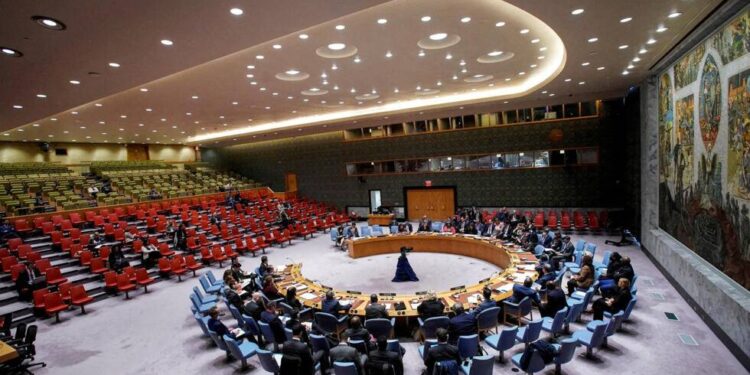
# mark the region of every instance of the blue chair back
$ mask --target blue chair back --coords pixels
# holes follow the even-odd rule
[[[383,235],[383,228],[379,225],[373,225],[371,229],[372,235],[374,236]]]
[[[207,275],[208,279],[212,285],[217,284],[223,284],[223,280],[222,282],[217,282],[217,280],[215,276],[211,270],[209,270],[206,273],[206,277]]]
[[[473,375],[493,375],[494,360],[493,356],[486,355],[484,356],[477,356],[472,359],[468,374]]]
[[[575,252],[581,252],[584,250],[586,243],[584,240],[578,240],[575,246]]]
[[[199,279],[199,281],[203,289],[206,293],[209,293],[209,291],[211,288],[210,282],[205,276],[201,276]]]
[[[334,230],[331,230],[329,233],[331,241],[336,242],[338,238],[338,231]]]
[[[387,342],[387,351],[393,352],[398,354],[401,355],[401,348],[398,339],[388,339]]]
[[[518,326],[514,326],[512,327],[503,329],[500,334],[498,342],[498,347],[495,349],[499,351],[504,351],[509,349],[513,347],[516,342],[516,338],[518,331]]]
[[[421,349],[421,351],[419,351],[421,357],[424,358],[427,354],[432,346],[437,344],[437,340],[435,339],[428,339],[426,340],[425,340],[423,345],[418,348],[418,350]]]
[[[279,365],[274,358],[272,352],[260,349],[259,348],[256,352],[258,356],[261,366],[265,371],[275,374],[280,372],[280,368]]]
[[[553,320],[550,331],[554,334],[559,333],[563,331],[566,318],[568,314],[568,308],[563,308],[556,313]]]
[[[366,237],[371,236],[372,234],[371,229],[370,227],[365,225],[366,226],[362,226],[359,230],[361,236]]]
[[[199,288],[196,286],[194,286],[193,289],[194,292],[198,298],[201,302],[202,304],[205,300],[205,297],[203,293],[201,293]]]
[[[608,266],[611,255],[611,251],[605,251],[601,262],[602,266],[606,267]]]
[[[539,351],[533,351],[527,368],[524,371],[529,374],[542,371],[546,366],[543,359]]]
[[[351,227],[348,227],[348,226],[344,228],[344,237],[348,237],[351,236]]]
[[[219,348],[224,351],[228,351],[228,349],[226,345],[222,339],[218,337],[218,335],[214,332],[210,330],[209,329],[209,334],[212,339]]]
[[[528,315],[532,309],[532,305],[530,297],[524,297],[518,305],[518,307],[513,306],[506,303],[504,307],[508,313],[512,312],[514,314],[519,313],[521,317]]]
[[[227,302],[227,305],[232,315],[237,321],[240,326],[243,322],[242,313],[233,305]]]
[[[236,341],[227,335],[224,335],[223,338],[224,341],[226,346],[227,346],[228,350],[232,357],[236,359],[243,359],[244,357]]]
[[[194,313],[194,317],[206,337],[210,337],[210,335],[208,331],[207,324],[205,319],[208,319],[201,316],[200,313]]]
[[[368,351],[367,344],[365,341],[361,340],[348,340],[348,345],[355,348],[361,354],[367,355]]]
[[[633,296],[631,300],[628,304],[624,312],[623,319],[622,317],[623,321],[624,321],[628,320],[631,313],[637,301],[637,297]]]
[[[479,331],[492,330],[496,329],[498,323],[498,319],[500,308],[498,307],[493,307],[484,310],[480,312],[477,316],[477,325]]]
[[[525,343],[530,343],[538,339],[541,332],[543,320],[539,319],[534,321],[529,322],[525,328],[523,337],[521,341]]]
[[[599,347],[604,341],[606,334],[607,329],[610,324],[602,321],[600,321],[600,324],[596,325],[593,332],[591,336],[590,342],[588,346],[593,347]]]
[[[322,351],[327,354],[330,350],[329,343],[325,336],[313,334],[309,334],[309,336],[313,350],[313,352]]]
[[[314,319],[318,327],[324,331],[324,332],[329,333],[336,332],[338,328],[339,324],[339,320],[333,315],[328,313],[320,312],[316,312],[314,315]]]
[[[190,296],[190,300],[191,300],[196,310],[201,311],[201,307],[202,303],[200,302],[198,298],[195,294],[191,294]],[[205,311],[205,308],[204,309]]]
[[[335,375],[358,375],[356,368],[354,363],[346,362],[348,363],[338,362],[334,362],[333,365]]]
[[[242,314],[242,320],[244,324],[242,324],[244,330],[255,336],[261,334],[260,329],[260,328],[254,318],[246,315]]]
[[[619,311],[619,312],[615,314],[610,319],[614,319],[615,323],[614,324],[614,329],[612,332],[612,334],[620,329],[622,322],[624,318],[624,311]]]
[[[432,317],[425,320],[421,328],[423,334],[426,339],[435,338],[436,336],[436,332],[438,328],[443,328],[447,329],[449,325],[450,321],[447,316],[440,316],[438,317]]]
[[[392,225],[391,224],[390,229],[391,234],[399,233],[398,232],[398,226],[396,225]]]
[[[470,359],[477,355],[478,351],[479,343],[479,338],[478,334],[472,334],[474,335],[460,336],[458,339],[457,345],[459,352],[459,356],[463,359]]]
[[[438,221],[434,221],[431,225],[431,231],[434,232],[441,232],[444,224],[443,223]]]
[[[572,338],[567,338],[559,342],[560,348],[555,356],[553,360],[556,365],[561,365],[569,362],[573,359],[578,343],[576,339]]]
[[[286,303],[284,302],[279,302],[278,305],[283,309],[284,313],[286,316],[290,317],[292,316],[294,312],[294,308]]]
[[[390,337],[392,329],[392,324],[391,320],[382,318],[378,318],[376,319],[369,319],[365,321],[365,328],[370,332],[372,336],[376,338],[382,336]]]
[[[275,341],[275,338],[273,332],[269,324],[262,322],[257,322],[260,328],[262,335],[266,342],[271,343],[275,343],[280,344]]]
[[[537,258],[542,256],[544,252],[545,248],[543,245],[536,245],[534,249],[534,253]]]
[[[593,243],[588,243],[586,246],[586,251],[588,251],[592,256],[595,255],[597,247],[597,245]]]
[[[548,231],[548,236],[553,239],[555,238],[555,234],[553,230],[549,230],[551,231]],[[554,224],[550,224],[552,225],[556,225],[556,223]]]

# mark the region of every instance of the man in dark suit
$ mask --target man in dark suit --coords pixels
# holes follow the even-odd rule
[[[418,230],[418,232],[427,232],[431,231],[431,226],[432,222],[426,217],[428,216],[423,216],[419,223]]]
[[[273,301],[267,304],[265,311],[261,312],[261,321],[269,325],[273,333],[275,343],[282,343],[286,341],[286,334],[283,324],[276,313],[276,305]]]
[[[540,299],[538,293],[532,288],[533,282],[531,278],[527,277],[524,281],[523,285],[515,284],[513,287],[513,294],[511,298],[511,302],[518,303],[522,301],[525,297],[529,297],[532,301],[538,305],[540,304]]]
[[[459,352],[457,347],[448,343],[448,331],[443,328],[439,328],[436,332],[438,343],[432,346],[424,358],[424,363],[427,368],[426,374],[433,374],[435,364],[442,361],[454,360],[458,366],[460,363],[460,359]]]
[[[260,292],[254,292],[252,295],[251,300],[246,303],[243,307],[244,314],[253,318],[257,321],[260,321],[262,312],[265,310],[261,296]]]
[[[420,304],[417,309],[420,317],[423,321],[431,317],[444,316],[444,311],[445,307],[443,303],[439,301],[434,293],[430,293],[427,299]]]
[[[553,252],[552,257],[552,262],[553,266],[556,270],[560,270],[560,262],[571,261],[573,257],[575,250],[575,246],[571,242],[569,236],[564,236],[561,243],[560,250]]]
[[[377,294],[371,294],[370,299],[370,304],[365,309],[365,318],[367,319],[388,318],[388,314],[385,305],[379,304],[378,302],[378,298]]]
[[[557,312],[567,307],[566,296],[563,290],[559,289],[556,285],[554,281],[548,281],[546,285],[547,291],[547,302],[541,305],[540,310],[542,317],[554,317]]]
[[[545,263],[541,269],[541,274],[535,283],[541,285],[545,285],[549,281],[554,281],[558,274],[553,270],[551,265],[549,263]]]
[[[39,270],[33,265],[29,261],[24,262],[25,268],[20,272],[16,281],[16,288],[20,299],[26,301],[30,301],[34,290],[46,287],[46,279],[41,274]]]
[[[487,308],[497,307],[497,303],[492,299],[492,290],[486,286],[482,291],[483,295],[483,301],[476,307],[474,311],[476,315],[477,315],[484,310],[489,309]]]
[[[369,352],[368,357],[367,366],[369,374],[388,374],[403,375],[403,364],[401,356],[398,353],[387,350],[387,339],[384,335],[377,338],[377,349]],[[393,372],[389,372],[388,367],[389,365]]]
[[[463,305],[460,303],[455,303],[452,309],[455,316],[450,319],[449,328],[449,343],[451,344],[456,345],[459,337],[478,333],[477,328],[477,321],[474,313],[465,311]]]
[[[366,328],[362,327],[361,318],[357,316],[353,316],[349,321],[349,328],[344,332],[344,336],[349,340],[361,340],[369,345],[370,340],[371,336],[369,332]]]
[[[363,368],[368,356],[361,355],[357,349],[348,345],[346,341],[342,339],[335,347],[331,348],[329,354],[331,362],[353,363],[355,366],[358,374],[364,374]]]
[[[538,243],[540,244],[546,248],[550,248],[552,243],[553,238],[549,235],[549,231],[545,228],[544,232],[542,233],[542,237],[540,242]]]
[[[282,355],[281,374],[312,375],[315,373],[315,363],[321,362],[321,371],[324,373],[329,366],[324,351],[320,350],[312,354],[311,348],[300,340],[304,329],[302,325],[297,325],[292,329],[293,339],[284,342],[282,350]],[[291,363],[295,363],[300,366],[296,368],[289,368]]]
[[[329,290],[326,294],[324,301],[322,302],[321,311],[327,313],[334,315],[334,316],[339,317],[339,311],[347,310],[351,307],[348,305],[342,305],[339,301],[335,296],[334,292]]]

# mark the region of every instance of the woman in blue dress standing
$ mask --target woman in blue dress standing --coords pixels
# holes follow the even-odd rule
[[[412,268],[407,257],[407,253],[412,249],[405,247],[400,248],[401,254],[398,260],[396,272],[392,282],[416,281],[420,281]]]

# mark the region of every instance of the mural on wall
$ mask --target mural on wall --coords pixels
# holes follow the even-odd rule
[[[750,290],[750,84],[750,11],[746,10],[660,75],[659,94],[659,133],[660,183],[659,226],[744,287]],[[670,74],[674,77],[675,87],[669,85]],[[670,116],[674,107],[674,124]]]
[[[664,73],[659,80],[659,98],[658,109],[659,113],[658,117],[659,123],[659,137],[660,153],[666,155],[670,153],[672,149],[673,112],[672,99],[672,90],[670,77],[668,73]],[[671,175],[671,164],[667,158],[660,158],[660,176],[662,180],[669,179]]]

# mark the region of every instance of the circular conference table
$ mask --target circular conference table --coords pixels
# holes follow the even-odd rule
[[[515,283],[522,283],[526,277],[537,278],[534,266],[538,259],[531,253],[520,250],[516,245],[489,238],[469,235],[418,232],[407,234],[396,234],[373,237],[363,237],[347,241],[348,253],[353,258],[395,253],[399,253],[401,247],[412,247],[414,252],[428,252],[458,255],[480,259],[495,265],[504,270],[474,284],[457,286],[447,291],[436,291],[438,299],[442,300],[447,312],[454,303],[461,302],[467,308],[482,302],[482,289],[486,286],[493,290],[493,299],[499,301],[512,296],[512,288]],[[307,279],[302,274],[302,264],[287,265],[280,273],[281,280],[277,281],[277,286],[284,291],[292,286],[296,287],[298,297],[304,306],[319,309],[326,292],[332,288]],[[386,306],[390,317],[418,317],[417,307],[427,296],[427,292],[416,292],[412,294],[399,294],[379,291],[379,301]],[[334,290],[336,297],[352,304],[348,314],[363,316],[371,293],[376,291],[347,291]],[[405,309],[396,310],[395,305],[403,301]]]

